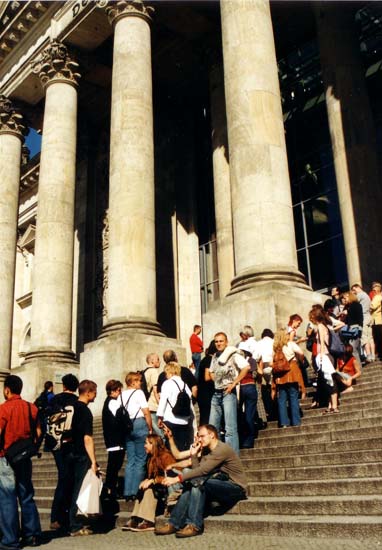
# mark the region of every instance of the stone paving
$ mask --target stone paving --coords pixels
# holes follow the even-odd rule
[[[76,549],[85,550],[102,550],[109,547],[115,550],[124,550],[129,547],[133,548],[149,550],[161,548],[182,550],[197,547],[198,549],[219,550],[251,549],[262,550],[274,549],[289,550],[332,550],[382,550],[382,542],[367,540],[333,538],[329,539],[325,538],[286,537],[259,536],[244,534],[215,533],[206,531],[202,536],[184,540],[178,539],[173,535],[157,537],[152,532],[142,533],[136,533],[124,532],[119,529],[115,529],[106,534],[96,534],[91,536],[79,538],[64,537],[43,541],[46,543],[41,547],[47,550],[72,550]],[[43,535],[49,536],[50,532]]]

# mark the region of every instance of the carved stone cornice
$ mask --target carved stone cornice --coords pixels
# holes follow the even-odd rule
[[[32,71],[35,74],[39,77],[44,87],[45,87],[54,82],[61,81],[77,86],[81,75],[77,70],[79,66],[77,62],[73,61],[69,54],[66,46],[62,43],[53,40],[44,51],[31,63]]]
[[[28,130],[24,123],[24,118],[22,114],[16,109],[11,100],[3,95],[0,95],[0,134],[12,134],[18,137],[23,140]]]
[[[143,18],[145,20],[150,23],[152,22],[151,14],[155,11],[153,7],[147,5],[141,0],[120,0],[116,1],[100,0],[98,2],[98,6],[105,9],[111,25],[115,25],[119,19],[130,16]]]

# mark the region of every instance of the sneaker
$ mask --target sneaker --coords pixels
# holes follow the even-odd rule
[[[154,523],[152,522],[146,521],[142,521],[137,527],[133,527],[132,526],[131,531],[135,532],[154,531],[155,527]]]
[[[70,532],[70,536],[74,537],[77,536],[85,536],[92,535],[93,533],[93,531],[86,527],[84,527],[74,532]]]
[[[154,531],[155,535],[167,535],[176,533],[177,530],[176,529],[172,524],[168,523],[160,527],[156,527]]]
[[[30,536],[30,537],[23,539],[23,546],[30,547],[37,547],[41,545],[41,537],[39,536]]]
[[[186,538],[201,535],[203,531],[200,529],[191,524],[187,524],[182,530],[177,531],[176,536],[178,538]]]
[[[128,521],[122,528],[123,531],[128,531],[133,530],[137,528],[139,524],[139,520],[135,518],[130,518]]]

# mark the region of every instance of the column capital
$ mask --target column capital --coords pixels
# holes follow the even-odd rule
[[[119,19],[130,16],[143,18],[145,20],[151,24],[152,20],[151,14],[155,11],[153,7],[145,4],[143,0],[120,0],[116,1],[98,0],[98,6],[105,9],[111,24],[115,25]]]
[[[12,134],[18,137],[23,141],[26,134],[28,130],[24,122],[24,117],[14,105],[11,100],[3,95],[0,95],[0,134]]]
[[[39,77],[44,88],[53,82],[59,81],[68,83],[76,87],[81,76],[79,72],[77,72],[79,65],[69,55],[67,47],[62,43],[53,40],[47,47],[31,64],[33,73]]]

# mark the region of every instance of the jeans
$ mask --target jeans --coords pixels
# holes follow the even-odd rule
[[[216,479],[207,479],[203,485],[185,490],[179,499],[171,514],[169,522],[178,530],[189,524],[193,525],[200,530],[203,528],[203,520],[206,503],[214,502],[220,504],[219,510],[219,514],[223,514],[227,511],[239,501],[246,498],[245,490],[230,481],[223,481]]]
[[[189,423],[185,425],[176,424],[166,420],[164,423],[172,432],[174,439],[175,444],[179,451],[183,451],[188,450],[193,441],[193,431],[191,423],[191,418]]]
[[[106,474],[104,485],[107,489],[110,489],[113,497],[117,497],[118,475],[119,471],[122,466],[125,454],[125,451],[123,450],[108,451],[108,458]]]
[[[56,465],[58,473],[57,485],[55,491],[51,511],[51,521],[52,523],[57,521],[61,525],[66,525],[68,522],[68,513],[70,506],[73,484],[73,477],[72,473],[67,471],[66,464],[61,450],[52,452]]]
[[[199,368],[201,360],[201,353],[199,352],[196,352],[192,353],[192,358],[193,364],[195,368],[195,377],[198,382],[199,380]]]
[[[299,407],[299,402],[298,398],[299,392],[298,383],[287,383],[278,385],[278,399],[279,421],[280,426],[299,426],[301,422]],[[291,420],[289,420],[287,406],[288,401],[289,403]]]
[[[70,532],[78,532],[84,525],[77,515],[78,510],[77,501],[84,478],[91,464],[88,455],[84,455],[78,456],[71,454],[65,458],[66,467],[68,467],[68,470],[73,478],[73,488],[69,513]]]
[[[17,501],[19,501],[21,512],[21,528],[22,534],[25,539],[35,536],[41,536],[41,529],[38,511],[34,499],[34,490],[32,482],[32,464],[30,459],[24,460],[13,469],[9,464],[5,457],[0,457],[0,530],[2,534],[1,544],[14,548],[20,548],[19,538],[20,534],[19,525],[19,519]]]
[[[137,493],[141,482],[145,478],[146,470],[146,460],[147,456],[144,447],[145,441],[148,434],[148,427],[144,418],[135,418],[133,431],[127,436],[126,443],[127,463],[125,469],[125,473],[124,496],[135,496]]]
[[[257,408],[258,394],[257,389],[255,384],[245,384],[240,386],[240,406],[244,405],[245,431],[247,435],[243,438],[242,445],[243,448],[253,448],[257,430],[255,424],[258,417]]]
[[[234,450],[239,455],[239,442],[237,420],[237,398],[235,392],[228,394],[216,390],[211,401],[211,406],[209,423],[215,426],[218,431],[221,429],[222,414],[224,414],[225,428],[225,440]]]

